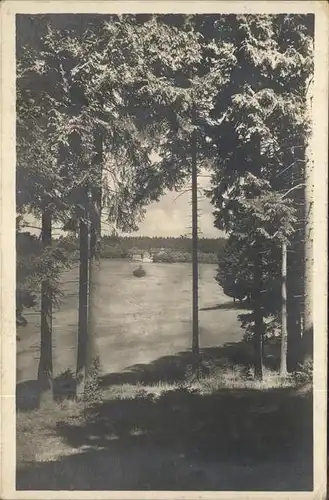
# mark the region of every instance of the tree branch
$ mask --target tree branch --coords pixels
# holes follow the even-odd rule
[[[276,177],[278,177],[282,175],[284,173],[290,168],[296,164],[298,162],[304,162],[304,160],[297,159],[281,171],[278,173]]]
[[[298,189],[302,187],[305,187],[305,183],[300,183],[302,184],[299,184],[295,186],[290,189],[283,195],[282,195],[281,199],[283,199],[289,194],[293,191]]]

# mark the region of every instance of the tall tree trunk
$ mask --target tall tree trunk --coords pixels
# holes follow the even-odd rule
[[[300,270],[299,259],[302,263],[303,258],[299,251],[301,246],[302,245],[298,244],[294,246],[294,250],[287,253],[287,368],[289,373],[296,371],[301,360],[301,341],[302,337],[301,324],[301,302],[303,291],[303,287],[302,278]]]
[[[103,146],[102,135],[99,130],[95,135],[96,165],[98,168],[96,185],[92,187],[91,192],[90,235],[89,268],[89,290],[88,313],[88,336],[87,359],[87,380],[86,387],[90,386],[90,384],[94,385],[99,374],[99,354],[97,346],[97,331],[98,327],[97,323],[100,286],[100,257],[101,235],[101,199],[102,193],[101,189],[102,169],[102,150]]]
[[[195,363],[197,364],[199,359],[199,335],[198,312],[198,211],[197,188],[197,174],[196,151],[197,146],[196,141],[196,134],[194,130],[192,133],[191,149],[192,157],[192,313],[193,317],[192,330],[192,351]]]
[[[302,240],[304,240],[304,189],[298,189],[293,192],[294,204],[298,221],[295,225],[295,230],[287,255],[287,370],[291,373],[296,371],[301,361],[302,349],[301,343],[302,339],[301,320],[303,296],[304,292],[304,244]],[[304,176],[304,167],[299,150],[297,154],[299,161],[295,159],[295,152],[293,157],[295,161],[288,171],[288,180],[291,188],[299,184]]]
[[[287,369],[289,373],[291,373],[297,370],[301,360],[301,320],[300,309],[297,301],[293,297],[287,300]]]
[[[52,343],[52,292],[49,280],[45,278],[41,284],[41,330],[40,353],[40,357],[38,369],[38,379],[39,385],[42,395],[42,399],[48,399],[52,397],[53,385]],[[52,243],[52,234],[51,230],[52,226],[52,219],[51,212],[45,207],[42,214],[42,222],[41,235],[43,250],[44,252]]]
[[[89,293],[88,316],[88,329],[89,333],[88,340],[88,356],[89,362],[95,357],[97,326],[98,292],[100,277],[100,239],[99,235],[100,225],[100,208],[96,196],[98,195],[94,195],[93,203],[94,213],[94,223],[91,227],[90,239],[89,266]]]
[[[314,164],[312,146],[312,139],[310,139],[305,152],[305,230],[304,243],[305,247],[304,264],[304,277],[305,281],[304,296],[304,308],[303,331],[303,361],[313,357],[313,236],[314,214]],[[312,99],[313,85],[311,81],[306,98],[309,116],[310,121],[312,117]]]
[[[287,245],[283,241],[282,246],[282,270],[281,281],[282,279],[281,298],[282,301],[281,306],[281,349],[280,372],[281,375],[287,375],[287,282]]]
[[[262,305],[261,292],[262,283],[261,260],[261,256],[259,252],[259,246],[255,247],[254,266],[254,280],[253,303],[254,322],[255,328],[254,336],[255,350],[255,378],[259,380],[263,380],[263,339],[264,329]]]
[[[89,249],[89,230],[86,220],[81,219],[79,226],[79,247],[79,301],[78,326],[77,366],[76,370],[77,390],[77,396],[80,397],[84,394],[86,377],[87,363],[88,330],[88,299]]]

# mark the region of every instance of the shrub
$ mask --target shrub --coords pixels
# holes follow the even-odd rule
[[[53,396],[55,401],[62,401],[65,399],[74,399],[76,394],[76,381],[75,374],[69,369],[62,372],[56,377],[54,378],[53,385]]]
[[[299,367],[293,375],[294,378],[297,384],[303,384],[312,383],[313,379],[313,362],[314,361],[310,360],[303,363],[305,364],[299,365]]]
[[[88,372],[84,391],[83,400],[85,403],[89,403],[93,404],[102,401],[103,397],[102,396],[102,392],[100,384],[100,361],[98,356],[93,362],[91,367]]]

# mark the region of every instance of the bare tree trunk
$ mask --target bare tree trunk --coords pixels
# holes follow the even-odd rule
[[[287,277],[287,247],[286,243],[282,243],[282,277],[281,275],[282,282],[281,297],[282,301],[281,306],[281,351],[280,374],[283,375],[287,375],[287,287],[286,283]]]
[[[196,134],[193,130],[192,135],[191,153],[192,151],[192,305],[193,321],[192,344],[192,351],[195,363],[198,364],[199,358],[199,335],[198,312],[198,216],[197,187],[197,175],[196,152]]]
[[[89,240],[89,233],[87,221],[82,219],[80,221],[79,239],[80,248],[79,279],[79,302],[78,325],[77,367],[76,370],[77,390],[77,396],[80,397],[84,394],[87,365],[88,330],[88,292]]]
[[[88,323],[89,336],[88,339],[88,357],[90,362],[94,358],[96,346],[95,341],[97,330],[97,320],[98,298],[98,290],[100,279],[100,233],[99,235],[100,227],[100,210],[98,202],[96,198],[97,195],[94,195],[93,205],[94,209],[94,223],[91,227],[90,242],[89,274],[89,290]]]
[[[287,305],[287,369],[289,373],[296,371],[301,360],[301,321],[300,308],[298,302],[296,298],[292,296],[289,297],[289,293],[288,292]]]
[[[38,369],[38,379],[40,390],[42,394],[42,399],[46,400],[52,397],[53,387],[53,375],[52,352],[52,292],[49,280],[45,278],[41,284],[41,328],[40,351],[40,357]],[[52,245],[52,234],[51,230],[52,222],[51,212],[45,207],[42,214],[42,225],[41,234],[43,250],[45,250]]]
[[[291,373],[296,371],[301,361],[302,349],[302,333],[301,322],[302,306],[304,290],[304,241],[304,223],[304,189],[296,189],[293,195],[297,218],[298,222],[295,225],[295,231],[291,241],[291,244],[287,252],[287,355],[287,370]],[[304,176],[304,164],[300,161],[296,161],[294,167],[289,169],[289,180],[291,187],[297,185]],[[297,155],[300,155],[300,150]]]
[[[95,186],[91,190],[92,197],[91,202],[92,204],[90,218],[91,222],[90,233],[89,272],[89,291],[88,314],[88,336],[87,359],[87,379],[86,387],[91,384],[94,386],[99,373],[99,354],[97,346],[97,334],[98,300],[100,289],[100,257],[101,235],[101,199],[102,193],[101,189],[102,169],[102,151],[103,145],[101,132],[97,131],[95,138],[95,147],[97,155],[96,161],[99,169],[97,174],[98,178]]]
[[[313,269],[313,238],[314,216],[314,166],[313,153],[311,144],[312,140],[310,140],[305,152],[305,238],[304,243],[305,247],[304,264],[304,276],[305,280],[304,297],[304,312],[303,335],[303,357],[304,361],[313,357]],[[307,96],[307,101],[310,120],[312,116],[312,97],[313,85],[310,84]]]
[[[255,250],[254,265],[254,289],[253,306],[254,318],[255,330],[254,334],[255,350],[255,378],[259,380],[263,380],[263,335],[264,331],[263,314],[261,300],[261,288],[262,284],[261,273],[261,257],[258,246],[257,246]]]
[[[299,259],[302,261],[303,257],[298,250],[299,250],[300,245],[295,245],[295,250],[287,253],[287,368],[290,373],[296,371],[301,360],[301,341],[302,337],[301,324],[301,300],[303,292],[302,278],[300,270]]]

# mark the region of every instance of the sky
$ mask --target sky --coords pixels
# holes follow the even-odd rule
[[[191,191],[185,192],[168,192],[160,198],[159,202],[154,202],[148,206],[144,221],[140,224],[138,232],[130,234],[148,236],[180,236],[185,234],[191,237]],[[208,199],[202,193],[202,189],[209,187],[209,177],[203,177],[204,173],[198,178],[199,194],[198,200],[199,216],[199,236],[202,237],[214,238],[222,236],[224,234],[213,226],[213,208]],[[185,189],[191,186],[187,185]]]

